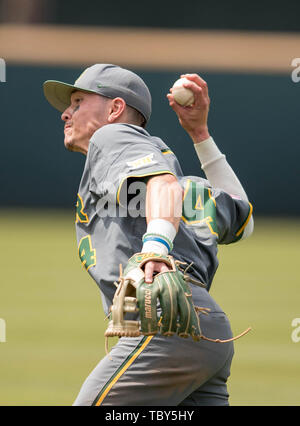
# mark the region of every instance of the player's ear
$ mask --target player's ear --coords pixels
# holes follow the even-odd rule
[[[124,100],[124,99],[117,97],[119,98],[114,98],[111,103],[109,111],[108,122],[112,123],[118,121],[124,112],[126,108],[126,104]]]

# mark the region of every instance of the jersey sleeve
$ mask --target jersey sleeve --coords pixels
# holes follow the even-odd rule
[[[115,183],[116,190],[116,197],[119,204],[124,205],[128,199],[128,196],[138,190],[142,192],[146,189],[146,183],[149,177],[161,174],[174,174],[169,164],[165,160],[160,150],[156,147],[141,143],[142,144],[133,144],[127,149],[125,158],[120,158],[111,166],[113,166],[110,170],[108,176],[111,181]]]
[[[151,142],[147,136],[127,126],[115,128],[109,124],[101,133],[101,138],[105,140],[104,149],[101,149],[101,144],[92,142],[89,151],[90,173],[90,190],[99,197],[110,193],[110,200],[115,201],[119,204],[125,206],[128,201],[128,194],[142,191],[146,187],[145,183],[149,177],[165,173],[175,175],[175,171],[167,160],[160,147]],[[139,185],[135,185],[138,181]]]
[[[215,239],[218,244],[228,244],[236,242],[242,238],[244,230],[251,217],[253,208],[249,202],[242,200],[219,189],[212,188],[206,180],[191,177],[184,182],[183,219],[187,227],[193,227],[196,234],[204,236],[206,234],[211,238]]]
[[[240,240],[253,212],[253,208],[250,202],[237,198],[223,191],[213,190],[212,193],[214,194],[216,202],[218,234],[218,244],[228,244],[236,242]]]

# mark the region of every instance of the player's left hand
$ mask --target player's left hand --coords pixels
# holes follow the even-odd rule
[[[184,74],[179,77],[188,79],[190,81],[184,84],[185,87],[193,91],[195,101],[193,105],[189,106],[180,106],[174,99],[172,92],[172,87],[167,95],[170,105],[177,115],[181,126],[185,129],[192,139],[194,143],[200,142],[206,139],[210,136],[208,130],[208,117],[210,101],[207,84],[198,74]]]

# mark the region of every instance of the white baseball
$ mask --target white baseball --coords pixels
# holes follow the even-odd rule
[[[172,94],[174,97],[175,101],[179,104],[183,106],[188,106],[193,104],[194,102],[194,96],[193,91],[184,87],[183,88],[183,84],[188,82],[190,81],[186,78],[179,78],[174,84],[172,88]]]

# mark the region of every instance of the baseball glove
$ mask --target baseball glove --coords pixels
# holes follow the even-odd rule
[[[186,272],[190,265],[184,269],[182,265],[188,265],[175,259],[171,256],[166,256],[153,253],[138,253],[130,258],[123,274],[120,269],[120,277],[114,297],[110,312],[110,319],[108,327],[105,333],[106,343],[106,353],[108,353],[107,338],[115,336],[122,337],[136,337],[142,335],[154,335],[159,332],[165,336],[177,335],[184,338],[192,337],[196,342],[201,339],[216,343],[225,343],[238,339],[250,331],[250,327],[238,336],[225,340],[208,338],[202,334],[198,312],[208,314],[209,308],[194,306],[189,282],[204,287],[203,283],[189,276]],[[143,265],[150,260],[164,262],[169,266],[170,270],[155,275],[152,283],[145,283]],[[125,319],[126,314],[139,314],[139,320]],[[158,318],[158,301],[160,305],[160,318]]]
[[[191,337],[196,341],[200,340],[202,335],[197,310],[193,304],[192,295],[188,281],[188,277],[180,267],[182,263],[174,260],[172,256],[166,256],[153,253],[138,253],[130,258],[123,275],[121,271],[119,282],[110,311],[110,319],[108,327],[105,333],[105,337],[120,336],[134,337],[141,335],[154,335],[159,332],[166,337],[176,334],[183,338]],[[143,265],[150,260],[158,261],[166,263],[170,270],[166,272],[162,272],[154,276],[152,283],[145,283]],[[139,321],[125,319],[126,314],[139,312]],[[161,314],[159,319],[157,313],[158,301],[160,305]]]

